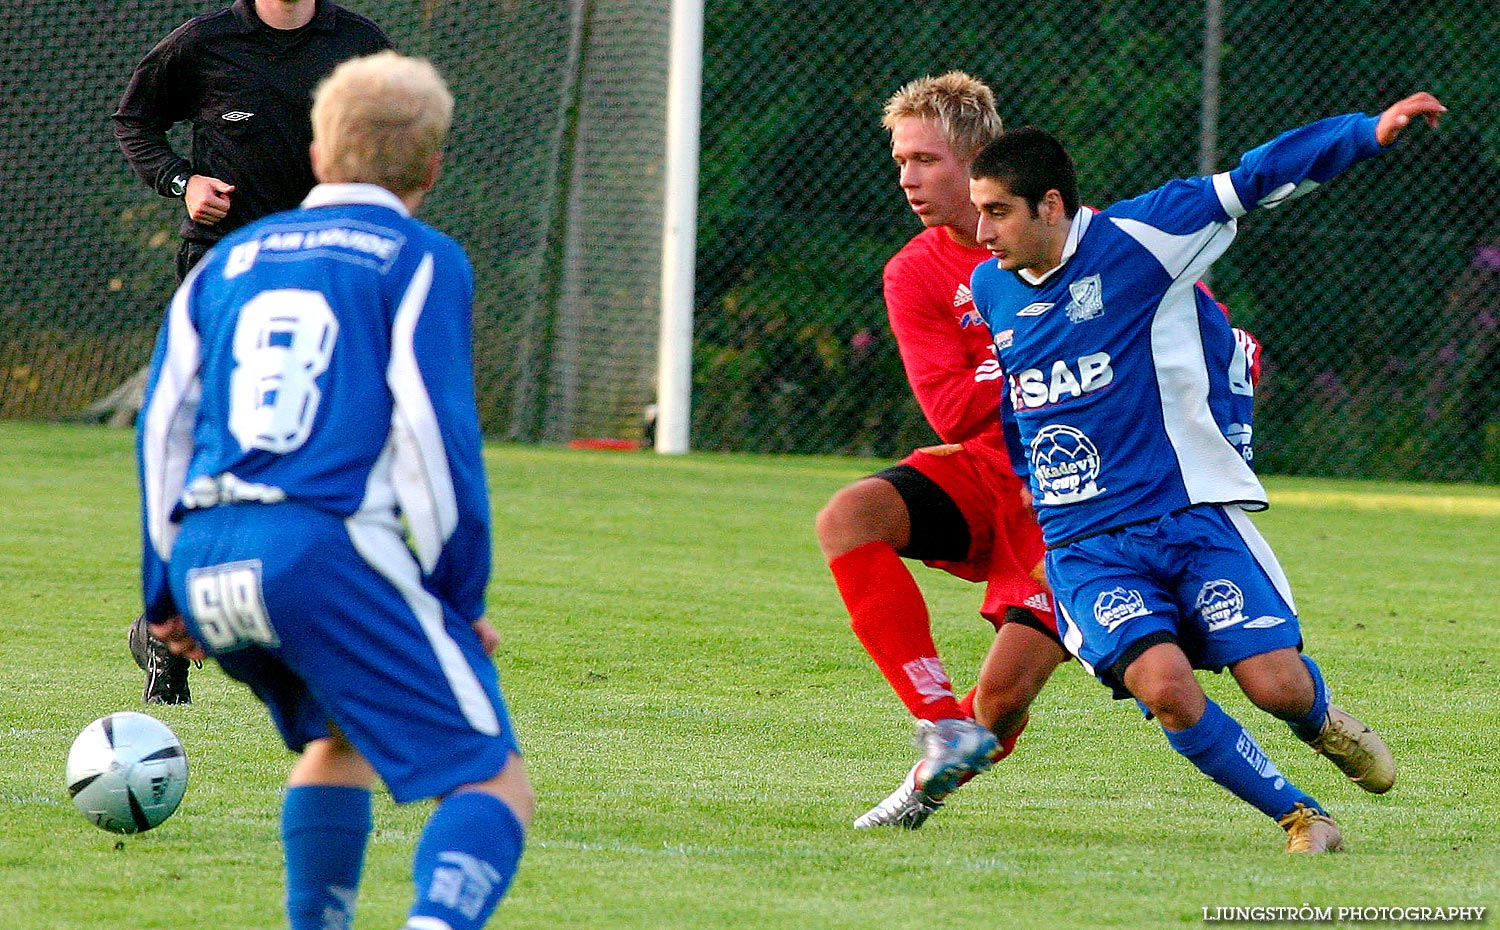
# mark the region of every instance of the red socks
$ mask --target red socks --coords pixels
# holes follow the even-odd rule
[[[899,554],[887,542],[871,541],[832,560],[829,564],[839,591],[850,614],[853,631],[913,716],[931,721],[965,716],[953,693],[951,683],[942,666],[931,633],[929,615],[918,586]]]

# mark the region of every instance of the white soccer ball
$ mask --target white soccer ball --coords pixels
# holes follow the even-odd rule
[[[102,829],[119,834],[135,834],[161,825],[178,808],[188,783],[188,768],[183,744],[166,724],[147,714],[127,711],[114,713],[91,722],[73,742],[66,764],[66,783],[75,805],[89,820]]]

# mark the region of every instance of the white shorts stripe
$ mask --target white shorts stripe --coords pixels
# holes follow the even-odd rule
[[[1222,509],[1245,543],[1247,548],[1295,615],[1297,610],[1289,582],[1269,545],[1264,539],[1249,517],[1241,507],[1233,505],[1223,505]]]
[[[1064,602],[1054,596],[1053,601],[1061,635],[1061,640],[1066,650],[1077,659],[1088,675],[1095,675],[1095,669],[1091,664],[1082,658],[1080,651],[1083,641],[1083,632],[1070,615]]]
[[[355,518],[343,521],[354,547],[372,568],[392,583],[418,619],[468,723],[478,732],[492,736],[502,733],[497,711],[459,648],[445,628],[442,607],[438,600],[422,586],[419,567],[404,540],[387,525]]]

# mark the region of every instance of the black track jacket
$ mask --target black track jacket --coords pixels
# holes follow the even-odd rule
[[[311,95],[318,82],[342,61],[392,47],[389,39],[372,21],[335,5],[331,0],[318,0],[314,18],[303,28],[287,31],[273,29],[257,18],[252,0],[238,0],[230,7],[192,19],[168,35],[139,64],[112,119],[115,137],[135,173],[158,193],[172,197],[171,182],[181,172],[211,176],[235,185],[228,215],[220,223],[205,227],[185,217],[180,231],[184,239],[213,243],[229,232],[263,216],[297,206],[314,184],[309,157]],[[191,159],[171,149],[166,134],[175,123],[191,123]]]

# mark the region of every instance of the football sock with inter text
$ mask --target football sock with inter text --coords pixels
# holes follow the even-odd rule
[[[1293,810],[1298,803],[1323,811],[1317,801],[1302,791],[1284,777],[1244,727],[1209,699],[1203,717],[1193,726],[1181,731],[1164,730],[1171,746],[1222,787],[1274,819],[1278,819]]]
[[[417,894],[406,925],[409,930],[481,930],[514,878],[524,846],[524,829],[509,807],[493,795],[478,791],[463,791],[444,799],[427,823],[415,853],[412,873]]]

